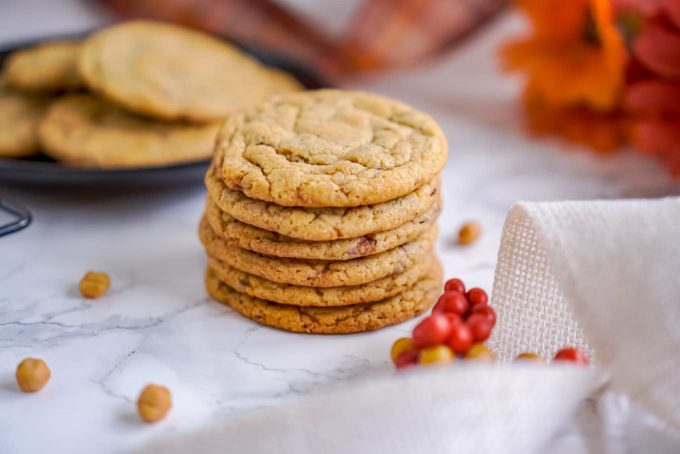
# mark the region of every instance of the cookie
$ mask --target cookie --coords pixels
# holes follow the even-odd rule
[[[132,21],[110,27],[94,34],[84,42],[78,61],[78,69],[89,88],[129,109],[142,114],[168,120],[181,119],[202,122],[218,120],[236,110],[256,104],[272,94],[301,89],[300,85],[293,77],[277,71],[268,69],[227,43],[204,33],[168,24],[144,21]]]
[[[417,240],[379,254],[346,261],[315,261],[270,257],[228,245],[224,240],[217,236],[204,217],[199,228],[199,236],[209,256],[219,259],[240,270],[279,283],[315,287],[330,287],[360,285],[394,274],[402,273],[430,253],[437,231],[436,224],[425,234]]]
[[[131,114],[102,100],[87,94],[65,96],[56,101],[49,110],[39,129],[40,140],[44,148],[44,152],[58,160],[79,165],[109,168],[117,168],[160,165],[205,159],[210,156],[216,132],[218,128],[217,124],[196,125],[183,123],[174,123],[151,120]]]
[[[55,41],[45,43],[29,49],[13,52],[6,61],[3,74],[9,84],[21,90],[43,92],[54,92],[74,89],[82,87],[83,83],[77,71],[76,62],[81,43],[70,41]]]
[[[433,179],[443,169],[447,156],[447,141],[442,131],[431,117],[397,101],[369,93],[335,90],[319,90],[275,96],[251,109],[230,115],[218,135],[215,154],[216,171],[230,189],[240,190],[248,197],[290,207],[352,207],[382,203],[411,193]]]
[[[262,254],[271,256],[312,260],[348,260],[383,252],[416,239],[429,229],[436,220],[439,213],[439,208],[438,204],[422,215],[394,229],[378,233],[365,235],[358,238],[319,242],[302,241],[262,229],[240,222],[227,213],[222,211],[209,197],[206,205],[205,216],[216,234],[222,238],[228,244]]]
[[[403,292],[378,302],[330,308],[292,306],[274,303],[238,292],[220,281],[210,269],[205,276],[207,290],[210,296],[219,302],[227,305],[240,314],[260,324],[289,331],[304,333],[335,334],[352,333],[374,330],[408,320],[427,310],[436,300],[440,293],[442,274],[440,265],[435,260],[430,274]]]
[[[11,158],[19,158],[34,155],[39,151],[38,128],[52,100],[48,98],[21,93],[3,86],[0,81],[0,157]]]
[[[220,209],[241,222],[293,238],[309,241],[329,241],[360,237],[394,229],[428,212],[439,199],[439,179],[429,182],[417,190],[403,197],[379,204],[352,208],[290,208],[249,198],[239,191],[229,189],[215,174],[212,168],[206,174],[205,182],[210,196]]]
[[[402,273],[390,275],[372,282],[358,286],[348,286],[321,288],[298,286],[278,283],[244,272],[232,267],[220,260],[208,257],[208,265],[218,279],[236,291],[258,298],[282,304],[297,306],[315,306],[324,307],[343,306],[378,301],[392,296],[409,288],[429,274],[436,259],[431,253]]]

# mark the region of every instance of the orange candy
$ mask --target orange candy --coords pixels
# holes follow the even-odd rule
[[[430,347],[426,348],[420,351],[418,358],[418,363],[426,365],[427,364],[444,364],[451,363],[454,359],[454,355],[452,351],[447,346],[443,345],[436,345],[438,346]]]
[[[478,360],[482,361],[491,362],[495,359],[492,351],[485,344],[479,343],[475,343],[469,350],[465,355],[464,358],[468,360]]]
[[[395,362],[399,355],[405,351],[410,350],[415,350],[415,347],[412,342],[411,338],[403,337],[394,342],[390,351],[392,361]]]
[[[516,358],[515,357],[516,361],[534,361],[543,362],[543,358],[538,354],[533,352],[523,352],[525,353],[520,353]]]

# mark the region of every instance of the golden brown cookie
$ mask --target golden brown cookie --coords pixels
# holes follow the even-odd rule
[[[156,121],[134,115],[91,95],[80,94],[62,97],[52,105],[40,127],[39,134],[45,153],[59,160],[78,165],[114,168],[161,165],[205,159],[210,156],[215,135],[218,128],[217,124],[196,125],[183,123]]]
[[[422,215],[392,230],[365,235],[357,238],[317,242],[299,240],[255,227],[241,222],[219,208],[209,197],[206,204],[205,216],[213,229],[228,244],[262,254],[271,256],[312,260],[348,260],[380,253],[414,240],[430,229],[440,213],[438,204]]]
[[[217,301],[227,305],[240,314],[260,324],[289,331],[305,333],[334,334],[353,333],[374,330],[408,320],[427,310],[436,300],[440,292],[442,277],[441,266],[435,260],[431,273],[408,289],[396,295],[378,302],[333,308],[306,307],[278,304],[250,296],[236,291],[219,280],[212,271],[208,269],[205,280],[208,293]]]
[[[395,100],[368,93],[337,90],[318,90],[275,96],[249,110],[238,112],[228,117],[218,136],[214,161],[217,175],[223,179],[229,188],[242,191],[248,197],[284,206],[305,207],[353,207],[386,202],[413,192],[434,178],[444,166],[447,156],[447,141],[442,131],[431,117]]]
[[[145,115],[171,120],[187,120],[205,122],[221,119],[233,111],[256,104],[272,94],[301,89],[300,84],[291,76],[268,69],[234,47],[207,34],[173,25],[146,21],[132,21],[113,26],[94,34],[84,42],[78,61],[78,68],[89,88],[129,109]]]
[[[199,228],[199,237],[209,255],[225,262],[229,265],[242,271],[259,276],[272,281],[286,284],[315,287],[330,287],[360,285],[394,274],[402,273],[429,254],[437,234],[436,223],[429,231],[416,240],[380,254],[344,261],[322,261],[289,259],[266,256],[228,245],[225,241],[216,235],[204,217]]]
[[[8,58],[4,68],[4,76],[9,84],[19,89],[28,91],[49,92],[60,91],[80,88],[83,84],[76,67],[76,62],[80,46],[80,42],[66,41],[55,41],[44,43],[33,48],[14,52]]]
[[[228,189],[211,168],[206,175],[205,182],[210,196],[220,209],[241,222],[290,237],[308,241],[328,241],[360,237],[394,229],[428,212],[440,198],[438,178],[429,182],[417,190],[400,198],[379,204],[350,208],[302,208],[282,207],[278,205],[249,198],[239,191]]]
[[[50,104],[53,99],[19,92],[5,87],[0,80],[0,157],[11,158],[19,158],[34,155],[39,151],[38,128]]]
[[[392,296],[409,288],[429,274],[436,259],[434,255],[430,254],[402,273],[390,275],[372,282],[357,286],[347,286],[322,288],[299,286],[278,283],[244,272],[232,267],[220,260],[208,257],[208,266],[220,280],[236,291],[258,298],[282,304],[297,306],[315,306],[324,307],[343,306],[378,301]]]

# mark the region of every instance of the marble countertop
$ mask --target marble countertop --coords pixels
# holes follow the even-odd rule
[[[273,404],[380,369],[389,370],[388,351],[392,341],[410,331],[413,321],[372,333],[346,336],[314,336],[290,334],[258,326],[207,298],[203,286],[204,257],[195,232],[206,194],[199,182],[193,187],[157,191],[73,192],[5,186],[0,181],[0,196],[25,204],[34,214],[34,223],[23,232],[0,238],[0,452],[117,452],[134,450],[155,439],[191,430],[217,420]],[[498,75],[494,51],[500,41],[518,28],[515,19],[507,19],[458,52],[424,67],[371,80],[354,81],[350,86],[396,97],[434,115],[449,137],[451,152],[443,177],[444,209],[437,248],[448,276],[458,276],[475,285],[490,288],[503,221],[511,204],[518,200],[548,200],[662,196],[680,192],[660,167],[628,151],[612,159],[600,158],[554,141],[530,141],[523,135],[514,82]],[[151,382],[169,386],[175,404],[167,420],[152,426],[139,423],[134,403],[141,388]],[[14,381],[15,365],[25,356],[43,357],[52,370],[52,379],[42,392],[30,395],[19,392]],[[89,27],[104,20],[100,15],[70,6],[81,15],[61,27],[38,25],[29,30],[2,27],[15,16],[0,14],[0,40]],[[78,280],[90,269],[107,271],[112,277],[112,288],[105,297],[90,302],[77,294]],[[486,232],[472,248],[458,248],[453,242],[458,225],[469,218],[481,221]],[[66,7],[64,17],[73,17]]]

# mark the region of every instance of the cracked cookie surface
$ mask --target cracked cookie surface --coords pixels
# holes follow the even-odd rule
[[[206,273],[205,280],[207,290],[210,296],[219,302],[227,305],[240,314],[260,324],[289,331],[304,333],[335,334],[352,333],[374,330],[408,320],[427,310],[436,300],[439,295],[442,281],[442,273],[440,265],[435,262],[430,273],[404,292],[377,302],[349,306],[325,308],[317,307],[304,307],[278,304],[241,293],[221,282],[209,268]]]
[[[216,234],[224,239],[228,244],[262,254],[276,257],[318,260],[348,260],[380,253],[414,240],[429,229],[436,220],[439,213],[438,203],[427,212],[420,216],[392,230],[365,235],[357,238],[318,242],[304,241],[258,228],[241,222],[219,208],[209,197],[206,204],[205,216]]]
[[[59,160],[78,165],[98,166],[107,168],[157,165],[205,159],[210,156],[216,132],[219,127],[217,123],[198,125],[183,123],[156,121],[134,115],[91,95],[85,94],[63,96],[51,106],[40,127],[39,134],[45,153]]]
[[[439,199],[439,178],[434,179],[418,189],[402,197],[378,204],[349,208],[313,208],[285,207],[247,197],[240,191],[229,189],[211,167],[206,174],[205,181],[210,197],[221,210],[244,223],[294,238],[309,241],[329,241],[341,239],[354,238],[394,229],[422,215],[432,208]]]
[[[104,29],[85,40],[78,61],[78,69],[89,88],[125,107],[139,113],[168,120],[187,120],[203,122],[221,119],[236,110],[256,104],[272,94],[301,89],[300,85],[293,77],[274,69],[267,68],[227,43],[204,33],[172,25],[146,21],[131,21]]]
[[[402,273],[392,275],[358,286],[348,286],[321,288],[298,286],[278,283],[244,272],[232,267],[220,260],[208,256],[208,266],[219,280],[238,292],[269,301],[296,306],[313,306],[326,307],[343,306],[378,301],[392,296],[409,288],[430,273],[437,259],[433,254],[430,254]]]
[[[411,193],[431,180],[442,170],[447,156],[447,143],[443,132],[431,117],[397,101],[369,93],[335,90],[320,90],[297,93],[288,93],[271,98],[251,109],[234,113],[228,117],[218,136],[215,154],[216,171],[229,188],[242,191],[246,196],[284,206],[305,207],[351,207],[382,203]]]
[[[33,48],[13,52],[8,58],[4,68],[3,74],[9,84],[21,90],[41,92],[52,92],[76,89],[84,86],[77,69],[76,61],[80,47],[80,42],[70,41],[55,41],[44,43]]]
[[[229,245],[214,232],[204,217],[199,228],[199,237],[209,256],[219,259],[240,270],[276,282],[287,284],[314,287],[332,287],[364,284],[394,274],[402,273],[430,253],[437,233],[436,224],[426,233],[416,240],[376,255],[344,261],[301,260],[266,256]]]

